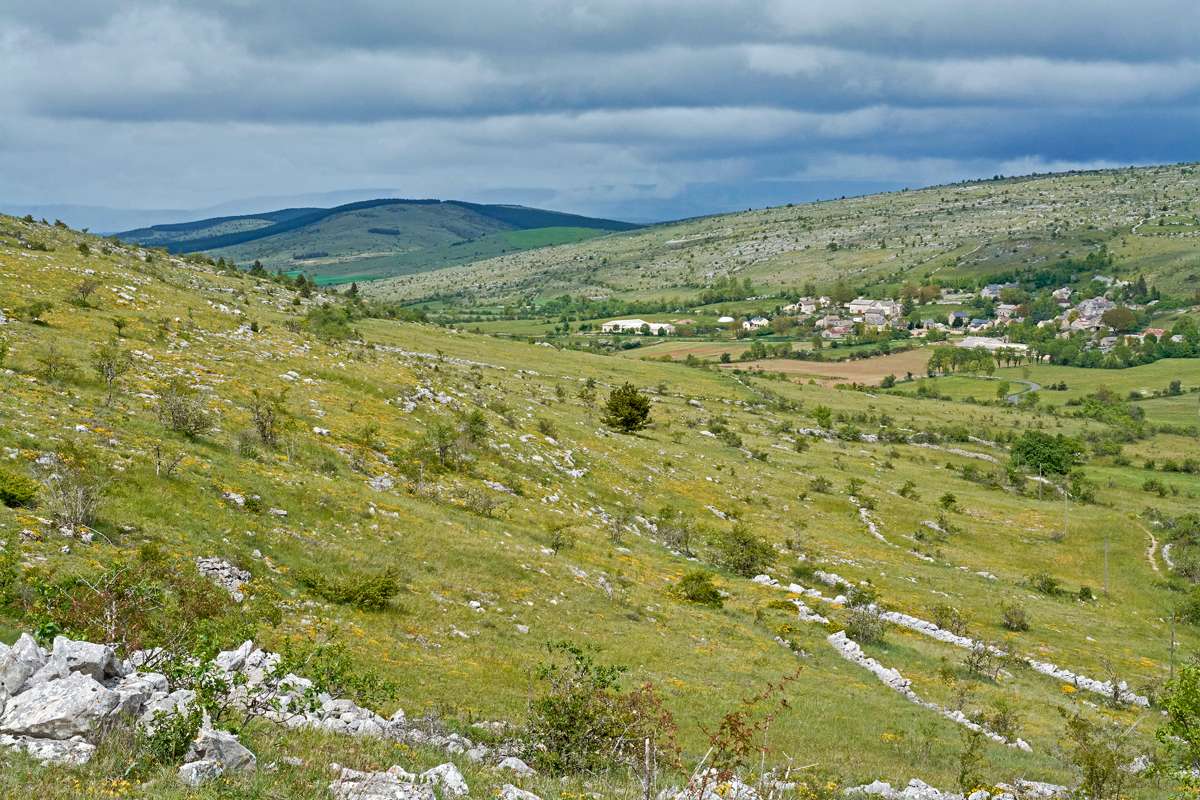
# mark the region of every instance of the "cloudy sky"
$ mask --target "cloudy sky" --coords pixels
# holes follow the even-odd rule
[[[169,2],[69,0],[41,3],[0,0],[0,206],[75,204],[141,209],[195,209],[323,197],[341,200],[379,194],[515,202],[642,221],[1007,173],[1200,159],[1200,4],[1193,0],[1009,0],[987,4],[952,0],[719,0],[403,0],[204,0]]]

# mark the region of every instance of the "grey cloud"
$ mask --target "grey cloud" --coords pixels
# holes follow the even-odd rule
[[[842,0],[838,4],[792,0],[530,0],[290,1],[67,0],[0,8],[0,200],[88,202],[140,207],[209,205],[237,196],[393,186],[402,194],[494,199],[506,189],[581,212],[676,207],[693,213],[697,204],[780,200],[782,193],[860,187],[903,185],[1048,166],[1193,159],[1200,96],[1200,5],[1172,0],[963,3],[956,0]]]

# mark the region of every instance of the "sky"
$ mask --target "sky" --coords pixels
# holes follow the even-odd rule
[[[404,0],[184,0],[170,1],[56,0],[50,4],[0,0],[0,208],[91,206],[125,209],[233,210],[336,202],[385,195],[518,203],[642,222],[980,177],[1200,159],[1200,6],[1193,0],[1011,0],[986,4],[952,0],[721,0]]]

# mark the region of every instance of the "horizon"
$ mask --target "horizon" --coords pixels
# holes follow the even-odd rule
[[[528,208],[591,216],[571,209],[549,208],[514,202],[497,201],[486,203],[464,198],[432,197],[404,197],[382,190],[350,190],[339,190],[308,196],[312,198],[338,196],[353,198],[326,205],[282,202],[283,197],[240,198],[199,209],[144,209],[62,204],[33,205],[27,206],[0,201],[0,212],[15,216],[54,217],[74,228],[104,235],[124,233],[139,229],[224,218],[234,218],[288,209],[305,208],[328,210],[363,201],[393,200],[407,202],[460,202]],[[615,221],[645,226],[667,224],[731,213],[872,197],[899,192],[918,191],[1002,180],[1024,180],[1060,175],[1183,166],[1199,163],[1195,161],[1134,164],[1106,167],[1020,174],[966,177],[959,180],[916,186],[899,186],[858,193],[790,200],[764,206],[717,210],[679,217],[635,219],[610,218]],[[155,219],[141,224],[110,228],[72,221],[71,217],[93,219],[108,214]]]

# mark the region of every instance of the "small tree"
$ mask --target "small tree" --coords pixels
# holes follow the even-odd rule
[[[52,383],[67,377],[75,371],[75,364],[58,346],[53,340],[36,356],[36,360],[40,366],[42,374],[47,381]]]
[[[743,577],[753,577],[764,572],[775,560],[776,552],[770,544],[756,536],[744,523],[739,522],[729,530],[718,533],[712,543],[715,564]]]
[[[633,433],[648,427],[650,416],[650,401],[631,383],[627,382],[611,392],[606,405],[603,423],[623,433]]]
[[[253,389],[250,409],[254,427],[262,444],[269,448],[273,448],[277,445],[282,426],[287,414],[285,402],[286,394],[286,389],[273,393]]]
[[[115,339],[107,344],[98,345],[91,354],[91,363],[98,376],[105,385],[106,391],[106,405],[111,404],[118,379],[129,370],[132,364],[132,359],[119,345]]]

